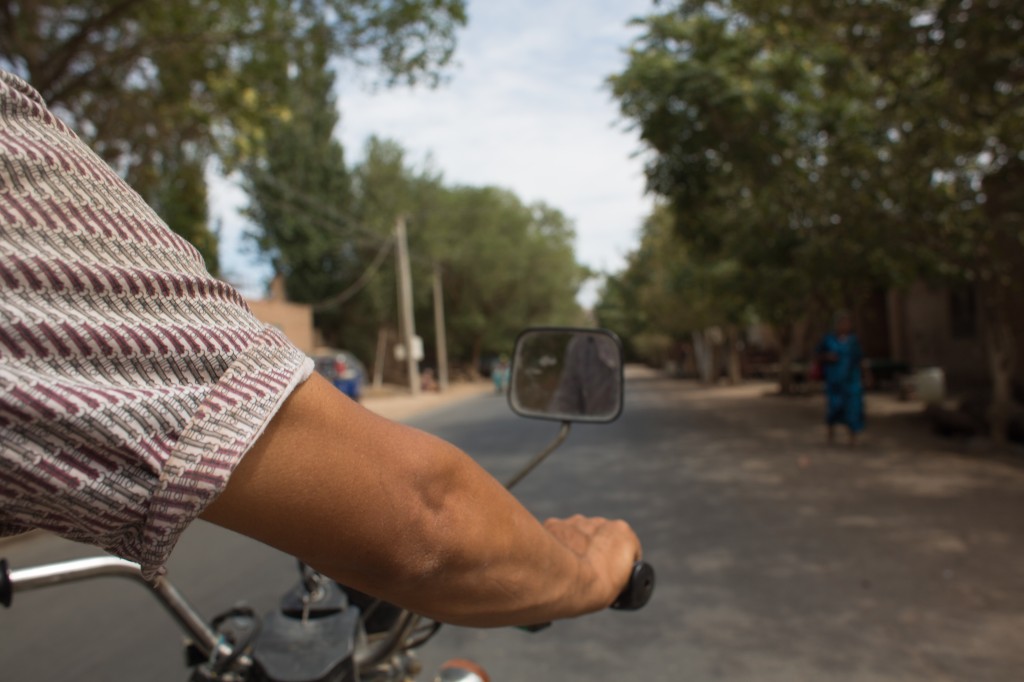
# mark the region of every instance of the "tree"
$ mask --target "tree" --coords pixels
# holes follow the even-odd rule
[[[707,382],[715,380],[716,354],[725,349],[730,378],[738,381],[737,328],[750,317],[751,306],[740,294],[743,275],[735,262],[723,259],[707,262],[693,256],[693,249],[675,233],[676,220],[670,206],[663,204],[656,207],[644,223],[639,247],[629,255],[626,271],[608,279],[596,312],[600,323],[618,332],[644,360],[658,365],[676,353],[675,349],[688,342],[692,345],[699,376]]]
[[[392,141],[370,137],[361,160],[346,172],[341,169],[340,149],[334,155],[328,134],[331,107],[317,88],[314,68],[307,77],[294,70],[296,98],[324,112],[318,135],[308,127],[322,117],[311,114],[283,122],[265,136],[265,144],[281,139],[279,151],[258,158],[282,159],[281,167],[258,166],[251,177],[267,183],[267,192],[257,191],[261,239],[286,279],[291,297],[313,303],[317,326],[327,343],[350,349],[363,359],[377,356],[377,339],[393,335],[398,320],[396,278],[392,248],[395,221],[400,213],[406,218],[412,269],[416,326],[432,356],[434,327],[432,285],[435,267],[442,268],[450,357],[475,368],[484,354],[508,351],[519,329],[534,324],[577,323],[581,313],[574,298],[587,273],[574,259],[572,223],[559,211],[545,204],[526,205],[513,193],[495,188],[448,187],[428,162],[417,168],[408,162],[404,148]]]
[[[875,192],[875,212],[886,216],[886,239],[901,266],[910,266],[917,275],[976,291],[993,387],[989,425],[996,441],[1005,440],[1015,375],[1019,386],[1024,386],[1024,330],[1020,326],[1022,291],[1017,269],[1024,260],[1024,198],[1015,179],[1020,179],[1020,150],[1023,146],[1024,66],[1019,47],[1024,37],[1024,22],[1015,13],[1018,3],[995,0],[984,3],[923,0],[915,2],[732,3],[758,24],[786,22],[792,40],[805,48],[827,37],[843,60],[844,71],[856,74],[859,95],[853,103],[868,113],[865,121],[882,137],[877,145],[880,164],[862,169],[886,180]]]
[[[1004,439],[1014,373],[1024,385],[1020,316],[1021,286],[1015,270],[1024,262],[1019,150],[1024,146],[1024,61],[1019,54],[1024,23],[1014,12],[1017,3],[922,0],[915,2],[803,2],[740,0],[716,2],[681,1],[643,21],[646,32],[631,49],[629,68],[611,81],[626,116],[635,122],[652,154],[647,174],[651,188],[671,200],[679,221],[678,233],[708,256],[738,259],[746,272],[756,272],[760,290],[749,292],[759,311],[778,324],[793,315],[792,300],[802,306],[857,302],[865,287],[897,285],[919,276],[973,288],[978,295],[993,384],[991,420],[994,437]]]
[[[271,260],[275,273],[283,277],[290,297],[297,302],[316,303],[337,292],[339,283],[355,277],[354,271],[359,268],[359,255],[350,248],[353,219],[349,214],[352,199],[342,146],[333,135],[339,117],[333,92],[334,74],[328,66],[329,46],[322,27],[317,27],[302,41],[286,47],[290,55],[287,66],[273,76],[277,108],[257,107],[261,115],[251,114],[258,125],[249,128],[245,148],[250,151],[241,166],[250,203],[247,213],[253,225],[252,235],[261,251]]]
[[[337,334],[345,339],[345,343],[354,348],[362,346],[365,353],[376,352],[376,340],[393,332],[397,339],[399,320],[397,270],[392,248],[396,221],[401,214],[407,221],[407,242],[412,255],[414,312],[429,309],[429,263],[424,262],[424,238],[430,228],[424,218],[437,193],[442,192],[440,180],[431,169],[416,169],[407,162],[405,150],[394,141],[371,137],[364,146],[364,159],[352,171],[354,196],[353,205],[354,230],[348,244],[363,256],[361,274],[372,271],[376,273],[361,290],[358,296],[339,303],[333,311],[324,311],[320,317],[325,321],[330,316]],[[416,326],[423,337],[421,326]]]
[[[229,169],[247,155],[236,132],[251,132],[253,94],[266,111],[279,108],[286,93],[266,87],[291,65],[291,48],[319,29],[326,54],[377,70],[386,84],[437,82],[454,49],[456,29],[466,22],[464,0],[192,0],[188,2],[144,2],[140,0],[95,0],[87,3],[62,0],[0,1],[0,66],[27,78],[59,115],[65,118],[103,158],[113,165],[149,201],[158,204],[184,190],[196,190],[195,168],[204,169],[211,154],[219,153]],[[172,228],[193,239],[204,251],[211,268],[217,266],[209,231],[196,232],[196,221],[206,208],[177,213],[165,210],[162,214]],[[189,196],[190,203],[203,199],[199,192]]]
[[[901,220],[900,239],[915,246],[934,272],[955,286],[972,286],[977,294],[992,383],[990,426],[996,443],[1006,442],[1014,378],[1024,387],[1024,329],[1020,328],[1023,289],[1018,270],[1024,262],[1024,194],[1020,190],[1021,168],[1020,150],[1024,147],[1024,63],[1019,50],[1024,37],[1024,22],[1015,12],[1019,4],[995,0],[985,3],[950,2],[874,3],[874,12],[845,9],[828,21],[846,21],[846,28],[834,34],[852,57],[862,62],[878,82],[876,105],[892,150],[894,208]],[[811,14],[804,20],[820,25],[825,18]]]
[[[575,296],[587,273],[576,261],[573,248],[574,231],[568,219],[559,211],[544,204],[526,205],[511,192],[492,187],[457,187],[449,190],[445,202],[435,214],[436,229],[430,241],[431,254],[442,264],[445,280],[445,302],[453,353],[478,367],[483,353],[508,351],[517,333],[526,326],[544,324],[571,324],[581,316]]]
[[[856,78],[838,88],[834,74],[836,55],[828,44],[813,47],[786,41],[784,21],[754,23],[738,12],[734,3],[681,3],[679,7],[644,19],[645,33],[634,43],[626,71],[609,79],[626,118],[635,122],[643,142],[653,152],[647,165],[648,187],[669,200],[679,238],[702,260],[719,260],[731,275],[726,301],[738,296],[793,343],[783,345],[783,390],[788,390],[788,360],[799,351],[799,336],[790,331],[810,311],[857,304],[890,275],[891,252],[884,238],[887,221],[874,210],[865,166],[872,164],[873,145],[881,135],[864,122],[871,114],[852,104]]]

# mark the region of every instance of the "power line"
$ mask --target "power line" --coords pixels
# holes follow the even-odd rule
[[[271,175],[267,174],[261,178],[261,182],[266,182],[279,192],[279,196],[264,195],[264,199],[270,199],[270,203],[285,208],[300,209],[319,224],[327,228],[334,228],[339,225],[343,225],[350,231],[362,234],[362,238],[346,237],[346,243],[360,245],[371,243],[375,246],[386,243],[394,237],[390,232],[385,236],[373,229],[361,224],[361,221],[349,212],[339,210]],[[427,255],[417,254],[410,254],[411,258],[422,263],[433,263],[433,259]],[[248,195],[250,191],[242,182],[235,180],[227,180]]]
[[[370,265],[354,283],[338,294],[313,305],[314,310],[320,312],[343,304],[362,290],[373,278],[377,273],[394,246],[394,238],[386,241],[376,255]]]

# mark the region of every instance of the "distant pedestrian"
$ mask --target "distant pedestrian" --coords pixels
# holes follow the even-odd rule
[[[495,394],[504,394],[508,389],[510,378],[510,362],[507,355],[502,354],[493,369],[491,377],[495,387]]]
[[[433,368],[425,368],[421,375],[421,390],[425,392],[439,392],[440,388],[434,372]]]
[[[835,442],[835,424],[842,424],[847,427],[851,444],[855,444],[858,436],[865,426],[861,369],[863,354],[859,341],[853,331],[852,319],[849,313],[841,312],[835,316],[834,330],[826,335],[818,345],[816,353],[821,366],[826,392],[826,419],[829,443]]]

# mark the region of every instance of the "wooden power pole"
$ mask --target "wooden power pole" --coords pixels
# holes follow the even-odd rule
[[[435,261],[433,275],[433,291],[438,370],[438,385],[441,392],[447,391],[449,383],[449,374],[443,294],[442,279],[442,272],[440,263]]]
[[[414,347],[415,331],[411,270],[408,249],[405,217],[401,215],[397,218],[395,226],[398,267],[398,289],[400,326],[402,342],[405,350],[405,357],[408,369],[409,385],[410,390],[413,395],[418,395],[421,389],[419,369]]]

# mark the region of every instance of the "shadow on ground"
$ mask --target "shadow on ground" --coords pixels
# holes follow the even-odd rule
[[[870,405],[868,435],[858,447],[826,446],[820,398],[769,398],[767,385],[704,389],[689,383],[649,376],[631,378],[623,420],[607,427],[578,428],[566,450],[548,464],[546,473],[525,483],[519,495],[540,516],[581,512],[625,517],[634,524],[660,577],[654,601],[640,614],[601,614],[558,626],[573,635],[519,642],[506,654],[488,653],[518,671],[524,670],[523,653],[585,661],[578,675],[560,672],[559,680],[592,679],[594,667],[619,670],[626,655],[632,672],[651,680],[1017,680],[1024,665],[1024,563],[1022,559],[1024,472],[1015,462],[965,456],[955,443],[932,436],[912,405]],[[483,634],[468,631],[454,637],[463,651],[481,647]],[[514,443],[496,453],[500,462],[523,445]]]

